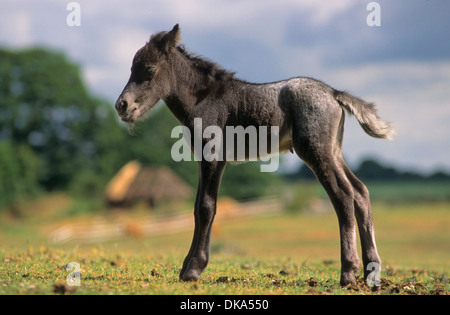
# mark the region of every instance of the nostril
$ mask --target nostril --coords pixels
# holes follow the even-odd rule
[[[126,110],[128,105],[126,101],[124,100],[123,99],[120,103],[120,106],[121,110],[125,111]]]
[[[116,109],[121,112],[124,112],[127,108],[128,106],[127,101],[123,100],[122,100],[116,104]]]

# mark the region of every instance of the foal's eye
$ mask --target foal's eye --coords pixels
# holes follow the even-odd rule
[[[153,76],[156,72],[156,67],[150,66],[151,67],[147,67],[147,74]]]

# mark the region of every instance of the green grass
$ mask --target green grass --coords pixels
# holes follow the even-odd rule
[[[156,237],[135,238],[131,237],[105,242],[53,244],[45,236],[59,222],[49,219],[61,216],[55,208],[70,209],[72,204],[60,196],[34,205],[32,214],[24,210],[25,219],[19,220],[3,216],[0,225],[0,294],[215,294],[449,294],[447,279],[450,268],[450,203],[383,204],[374,202],[373,208],[379,252],[383,260],[383,269],[381,275],[381,287],[373,292],[360,278],[357,286],[346,288],[339,287],[339,235],[336,217],[333,212],[292,214],[261,218],[248,218],[232,222],[218,223],[213,230],[210,264],[197,283],[183,283],[178,280],[178,274],[185,255],[189,249],[192,231]],[[75,270],[66,270],[66,264],[77,261],[81,269],[81,287],[70,287],[65,285],[67,276]]]
[[[289,258],[263,260],[247,257],[243,258],[237,255],[213,255],[213,261],[197,283],[183,283],[178,280],[179,267],[181,256],[124,255],[101,250],[68,252],[40,247],[39,251],[35,250],[13,255],[3,255],[0,274],[0,294],[179,294],[243,294],[247,295],[272,294],[440,294],[448,294],[448,287],[441,273],[425,269],[403,268],[389,268],[386,274],[382,275],[382,284],[379,290],[374,292],[359,279],[358,285],[346,288],[340,287],[338,283],[339,271],[338,263],[332,259],[317,263],[299,262]],[[65,268],[68,261],[76,261],[80,264],[81,278],[79,287],[70,287],[65,284],[66,278],[71,271]]]

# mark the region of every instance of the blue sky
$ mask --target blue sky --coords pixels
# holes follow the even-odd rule
[[[66,5],[71,1],[53,0],[0,0],[0,45],[15,48],[43,45],[62,51],[82,66],[84,78],[94,93],[109,100],[113,103],[127,81],[133,55],[149,38],[152,33],[169,29],[178,22],[181,26],[183,42],[189,50],[217,62],[226,68],[236,72],[238,77],[252,82],[269,82],[297,76],[310,76],[321,80],[338,89],[345,90],[368,101],[376,103],[381,117],[392,122],[398,132],[395,141],[376,140],[366,135],[353,119],[347,119],[344,140],[344,155],[351,165],[356,165],[364,157],[373,156],[402,168],[430,171],[440,167],[450,172],[450,0],[390,0],[376,1],[381,7],[381,26],[369,27],[366,21],[368,0],[270,0],[183,0],[136,0],[120,1],[80,0],[81,26],[68,27]],[[286,155],[286,164],[295,167],[298,163],[296,158]]]

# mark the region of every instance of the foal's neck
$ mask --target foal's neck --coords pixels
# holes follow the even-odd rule
[[[214,92],[214,81],[211,81],[211,75],[197,68],[195,61],[181,52],[177,50],[174,52],[170,61],[169,69],[171,91],[164,100],[167,106],[179,121],[185,125],[191,121],[201,113],[199,106],[200,103]]]

